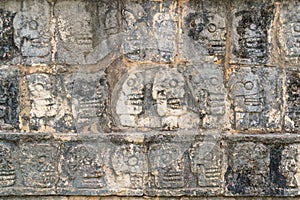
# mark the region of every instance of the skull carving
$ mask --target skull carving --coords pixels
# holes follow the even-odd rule
[[[144,76],[142,72],[137,72],[135,73],[129,74],[124,83],[122,86],[122,91],[117,102],[116,112],[119,116],[121,125],[126,126],[134,127],[138,126],[138,115],[142,113],[144,108],[143,109],[144,99]]]
[[[15,17],[14,24],[15,33],[14,34],[14,40],[17,47],[21,50],[22,56],[31,57],[44,57],[50,55],[50,42],[51,38],[50,33],[50,22],[49,13],[45,12],[35,12],[29,8],[29,9],[23,11],[18,13]],[[44,5],[39,5],[42,6]]]
[[[184,177],[184,172],[183,157],[182,159],[183,153],[179,146],[172,144],[157,144],[151,146],[149,155],[150,163],[150,169],[151,173],[154,177],[154,181],[155,187],[160,188],[180,188],[185,186]]]
[[[104,175],[102,160],[99,155],[95,154],[95,150],[91,147],[86,146],[81,144],[71,147],[68,151],[67,158],[67,162],[65,166],[66,170],[70,177],[73,182],[73,186],[80,188],[100,188],[105,186]]]
[[[208,186],[215,187],[220,185],[221,169],[221,153],[220,149],[217,145],[217,144],[210,142],[198,142],[194,144],[190,150],[191,168],[192,173],[196,175],[198,178],[198,185],[201,187],[206,187]]]
[[[233,99],[233,106],[235,118],[236,128],[241,129],[246,129],[259,126],[261,125],[261,116],[264,109],[264,99],[263,101],[264,93],[262,89],[261,89],[259,76],[253,72],[249,69],[241,74],[239,74],[240,76],[230,87],[231,94]]]

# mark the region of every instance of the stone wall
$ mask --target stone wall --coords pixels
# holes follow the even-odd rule
[[[62,195],[77,196],[73,198],[85,199],[120,199],[136,196],[160,199],[188,199],[192,197],[219,197],[214,199],[238,199],[242,196],[298,196],[300,184],[300,6],[299,0],[171,0],[1,0],[0,5],[0,142],[0,197],[17,198],[73,199]]]

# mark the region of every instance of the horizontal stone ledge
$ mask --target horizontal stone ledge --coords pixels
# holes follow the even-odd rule
[[[300,178],[297,167],[300,147],[300,135],[284,134],[250,135],[220,134],[211,131],[204,134],[189,131],[174,132],[126,133],[80,135],[76,134],[16,133],[0,133],[0,196],[61,195],[74,195],[107,196],[113,195],[126,196],[244,196],[290,196],[299,195],[298,182]]]

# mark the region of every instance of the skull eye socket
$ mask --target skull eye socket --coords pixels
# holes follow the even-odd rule
[[[131,78],[131,80],[130,78],[127,82],[127,84],[129,87],[133,87],[136,83],[136,80],[135,80]]]
[[[253,89],[254,85],[251,81],[249,81],[245,83],[244,86],[246,90],[250,90]]]
[[[40,84],[36,84],[34,87],[35,90],[40,92],[41,91],[45,90],[44,89],[44,85]]]
[[[171,81],[170,79],[169,86],[174,88],[178,86],[178,80],[174,79],[172,79]]]
[[[165,164],[169,164],[172,160],[172,155],[168,152],[166,153],[161,156],[163,164],[164,163]]]
[[[33,20],[29,22],[29,28],[32,30],[37,30],[38,25],[36,21]]]
[[[295,23],[297,24],[294,24],[293,28],[294,32],[300,32],[300,23]]]
[[[295,83],[291,85],[291,90],[294,92],[298,91],[298,88],[297,83],[296,85]]]
[[[219,81],[217,77],[211,77],[210,79],[210,83],[214,86],[218,85]]]
[[[195,19],[194,21],[193,19],[190,23],[190,27],[194,28],[196,25]]]
[[[211,23],[209,24],[208,24],[207,28],[209,32],[213,33],[213,32],[217,31],[215,30],[217,29],[215,24]]]

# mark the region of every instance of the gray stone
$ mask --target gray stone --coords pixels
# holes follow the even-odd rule
[[[55,188],[58,180],[58,173],[57,169],[58,161],[57,163],[58,155],[58,145],[54,143],[33,143],[27,142],[29,143],[23,143],[20,147],[20,153],[21,151],[20,160],[20,168],[22,175],[24,186],[28,187],[37,188]]]
[[[17,51],[18,51],[16,46],[14,43],[14,39],[13,22],[16,13],[11,12],[1,8],[0,11],[1,20],[0,21],[0,34],[1,42],[0,57],[2,62],[5,62],[12,59],[15,55],[16,57]]]
[[[111,127],[110,120],[107,112],[108,94],[106,75],[103,71],[90,72],[86,71],[75,73],[72,79],[72,85],[69,91],[71,98],[72,111],[75,125],[77,132],[85,133],[98,132],[109,132],[109,128]]]
[[[96,63],[120,46],[120,41],[121,37],[120,32],[120,17],[119,2],[117,1],[112,2],[107,0],[97,2],[95,1],[89,1],[73,0],[71,1],[59,1],[55,4],[54,11],[57,22],[57,52],[56,56],[59,63],[64,64],[87,64]]]
[[[51,48],[50,15],[50,7],[49,3],[45,0],[36,1],[30,0],[25,0],[20,2],[20,8],[17,12],[13,22],[14,34],[14,43],[18,48],[20,52],[22,63],[29,64],[29,65],[43,63],[49,63],[51,58]]]
[[[125,58],[131,61],[150,61],[167,63],[169,62],[173,62],[176,54],[176,40],[178,31],[177,22],[177,2],[173,1],[155,2],[157,1],[142,1],[141,3],[132,1],[125,1],[125,5],[122,11],[123,19],[124,37],[122,47]]]
[[[268,63],[270,56],[270,36],[271,38],[270,32],[271,24],[274,18],[275,9],[272,0],[267,0],[263,2],[259,1],[240,1],[234,4],[232,10],[232,19],[231,50],[232,56],[231,63],[261,64]]]
[[[148,153],[149,159],[149,170],[150,174],[148,186],[146,193],[151,196],[161,195],[159,196],[204,195],[215,195],[222,194],[222,168],[221,166],[223,162],[221,157],[220,140],[212,132],[208,132],[208,135],[197,136],[194,140],[192,135],[187,134],[184,136],[173,136],[169,137],[165,135],[149,137],[146,141],[149,143],[149,149]]]
[[[280,15],[281,25],[278,29],[278,35],[281,49],[281,53],[283,53],[284,57],[280,57],[285,61],[288,62],[294,65],[298,65],[299,63],[299,54],[300,56],[299,42],[298,37],[299,39],[299,25],[300,27],[299,20],[299,2],[295,1],[285,1],[282,3],[282,7],[280,11]]]
[[[298,70],[292,70],[292,69],[287,71],[287,99],[287,110],[285,118],[285,130],[288,131],[292,132],[296,132],[300,130],[300,120],[299,116],[300,106],[300,96],[299,98],[300,91],[299,93],[300,87],[300,71]]]
[[[282,122],[282,111],[280,106],[282,103],[282,81],[281,70],[277,68],[257,67],[234,67],[228,83],[229,96],[231,101],[231,108],[232,114],[231,119],[232,127],[237,130],[277,130],[281,130]]]
[[[18,130],[19,128],[19,83],[18,70],[14,69],[10,69],[6,67],[2,67],[0,70],[0,78],[1,76],[0,85],[0,125],[2,130]]]
[[[181,30],[182,32],[180,40],[181,48],[179,50],[183,59],[190,61],[202,61],[207,59],[211,60],[224,59],[226,48],[226,42],[227,36],[226,31],[226,7],[227,9],[226,1],[214,1],[203,0],[199,1],[187,1],[181,5],[182,9],[182,20]]]
[[[112,97],[115,108],[115,117],[122,126],[126,127],[145,128],[166,130],[189,129],[194,129],[198,127],[200,119],[196,112],[189,108],[188,99],[189,94],[185,90],[188,86],[183,75],[177,68],[159,66],[151,68],[146,68],[143,70],[130,71],[129,74],[125,74],[117,85],[114,94],[118,95]]]
[[[66,97],[64,85],[60,77],[44,73],[37,73],[35,74],[31,74],[26,76],[28,84],[28,94],[30,103],[29,104],[30,108],[29,117],[30,118],[29,125],[30,131],[49,132],[53,132],[57,131],[66,132],[74,130],[73,117],[70,106],[70,103]]]

